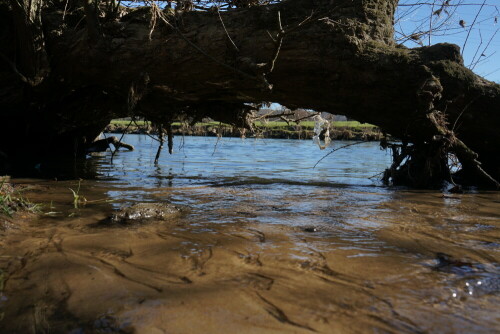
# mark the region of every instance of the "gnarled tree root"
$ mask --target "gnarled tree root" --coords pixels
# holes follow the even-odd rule
[[[384,173],[382,180],[387,184],[412,186],[419,188],[432,186],[440,188],[445,181],[455,185],[456,180],[463,185],[479,185],[486,188],[500,190],[500,183],[483,169],[476,153],[455,136],[454,132],[448,129],[446,125],[438,124],[433,116],[428,115],[440,135],[436,135],[428,142],[409,144],[405,143],[401,144],[389,144],[382,141],[381,146],[392,150],[393,163]],[[461,169],[456,173],[452,175],[449,159],[450,154],[454,154],[460,163]]]

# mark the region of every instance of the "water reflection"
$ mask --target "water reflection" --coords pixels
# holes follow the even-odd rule
[[[217,139],[210,137],[185,137],[182,151],[169,155],[165,151],[161,156],[159,166],[155,167],[153,163],[156,150],[155,143],[149,137],[134,135],[126,135],[123,140],[132,144],[138,149],[132,152],[123,152],[115,156],[112,166],[109,154],[96,159],[97,170],[102,177],[108,178],[116,175],[125,176],[131,183],[135,181],[144,186],[153,186],[150,178],[144,178],[144,174],[154,177],[174,179],[174,184],[182,186],[184,182],[218,182],[222,179],[244,182],[245,178],[251,179],[273,180],[287,182],[291,181],[357,185],[373,185],[375,181],[371,181],[369,177],[383,170],[390,163],[390,158],[385,152],[381,151],[372,143],[365,143],[336,152],[314,168],[315,163],[327,152],[318,150],[310,141],[289,140],[224,138],[220,140],[214,154],[214,148]],[[341,145],[336,143],[331,148]]]

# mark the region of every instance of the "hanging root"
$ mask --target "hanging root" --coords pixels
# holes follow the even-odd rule
[[[158,164],[161,152],[163,148],[164,141],[163,128],[161,125],[158,125],[158,129],[159,145],[155,158],[154,165]]]
[[[166,128],[168,140],[168,146],[169,154],[172,154],[173,152],[173,136],[172,123],[168,123]]]
[[[451,147],[453,152],[459,160],[462,166],[462,171],[465,175],[469,175],[475,179],[475,183],[487,186],[497,190],[500,189],[500,183],[491,176],[481,167],[481,163],[477,160],[478,156],[477,154],[465,145],[462,141],[455,137],[453,137],[453,141]]]
[[[158,163],[165,140],[164,137],[165,131],[167,135],[167,144],[169,152],[169,154],[173,154],[173,138],[172,121],[168,121],[165,127],[161,122],[158,126],[157,124],[158,132],[158,136],[159,146],[156,154],[154,163],[158,165]]]
[[[477,154],[458,138],[453,131],[449,130],[442,114],[437,111],[433,111],[426,115],[434,134],[430,140],[415,142],[411,145],[405,142],[401,144],[390,144],[385,140],[381,140],[381,147],[385,149],[390,148],[392,151],[393,163],[384,173],[382,180],[386,183],[391,183],[395,185],[409,185],[415,187],[441,187],[444,181],[454,184],[459,178],[461,184],[474,184],[500,190],[500,184],[482,168]],[[461,166],[461,170],[454,174],[452,173],[453,163],[449,158],[452,153],[458,160]]]
[[[447,162],[447,154],[443,147],[436,143],[426,143],[409,145],[407,142],[402,144],[386,144],[386,147],[391,149],[392,152],[393,162],[389,168],[384,172],[382,179],[385,183],[391,183],[394,185],[408,185],[419,188],[434,187],[441,187],[444,181],[453,182],[449,170]]]
[[[442,114],[437,111],[433,111],[427,115],[427,117],[437,133],[433,138],[435,140],[439,140],[443,142],[443,149],[450,153],[455,154],[462,166],[462,173],[475,184],[479,184],[496,189],[500,189],[500,185],[499,182],[489,175],[481,166],[481,164],[478,160],[478,154],[472,150],[463,142],[458,138],[453,130],[449,130]]]

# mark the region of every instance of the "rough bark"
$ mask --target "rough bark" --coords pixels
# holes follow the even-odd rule
[[[64,15],[62,4],[53,3],[40,14],[43,28],[38,34],[50,59],[50,72],[43,72],[43,81],[29,84],[16,77],[23,63],[5,42],[23,37],[9,30],[9,24],[3,24],[2,31],[11,32],[1,42],[0,51],[14,67],[5,62],[0,65],[2,119],[8,120],[15,132],[23,131],[28,140],[9,144],[13,131],[2,132],[0,151],[16,161],[28,154],[37,153],[29,159],[44,161],[54,154],[83,154],[86,147],[114,116],[142,115],[164,126],[180,116],[195,119],[207,116],[243,127],[251,124],[251,109],[243,103],[277,102],[292,108],[300,107],[340,114],[377,125],[385,132],[403,141],[405,156],[391,171],[392,181],[422,187],[434,186],[450,178],[446,154],[454,153],[463,165],[460,182],[496,186],[494,179],[500,179],[499,122],[500,86],[487,81],[465,68],[457,46],[447,44],[411,49],[393,43],[393,15],[398,0],[289,0],[275,5],[236,9],[225,12],[173,11],[151,12],[149,8],[136,9],[117,19],[84,17],[85,11],[75,5]],[[13,21],[15,9],[3,3],[0,15]],[[19,110],[29,119],[25,124],[19,118]]]

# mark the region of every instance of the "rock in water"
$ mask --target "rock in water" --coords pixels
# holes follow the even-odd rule
[[[124,224],[139,223],[149,220],[167,220],[179,215],[181,211],[180,208],[174,205],[166,203],[139,203],[126,208],[122,208],[111,216],[111,222],[114,223]]]

